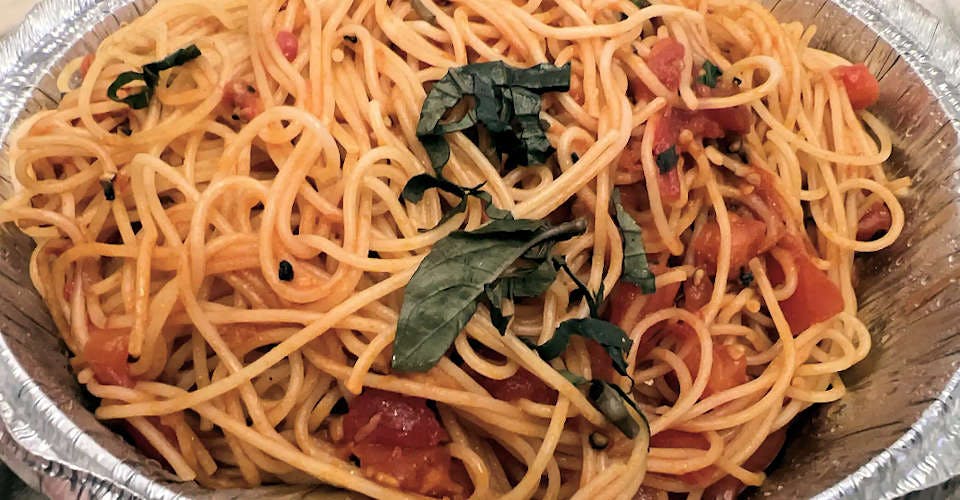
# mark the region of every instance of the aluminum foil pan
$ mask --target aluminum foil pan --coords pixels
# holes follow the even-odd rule
[[[881,78],[881,99],[875,110],[895,131],[896,142],[890,169],[914,177],[915,189],[904,202],[908,223],[899,243],[886,251],[859,261],[862,316],[876,336],[870,357],[843,375],[850,393],[835,404],[813,408],[792,430],[787,449],[766,483],[754,496],[781,498],[892,498],[942,483],[960,472],[960,286],[960,40],[911,0],[765,0],[780,19],[815,24],[820,28],[814,44],[855,60],[864,60]],[[322,488],[282,487],[212,492],[192,483],[178,483],[155,462],[148,460],[93,418],[92,403],[69,373],[66,351],[26,274],[31,242],[9,226],[0,228],[0,458],[30,485],[53,498],[346,498],[350,495]],[[5,149],[8,132],[19,120],[41,108],[53,106],[59,97],[52,75],[69,59],[92,51],[105,36],[149,8],[155,0],[43,0],[17,30],[0,43],[0,198],[11,194]]]

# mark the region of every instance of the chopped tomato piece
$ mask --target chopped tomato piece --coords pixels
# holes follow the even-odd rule
[[[852,65],[835,67],[831,70],[831,74],[843,84],[852,107],[856,110],[864,109],[874,104],[879,99],[879,84],[877,80],[865,64],[859,63]]]
[[[669,203],[676,201],[680,198],[681,191],[680,184],[679,172],[677,168],[673,168],[665,173],[660,173],[658,176],[658,186],[660,195],[663,201]]]
[[[618,159],[618,169],[624,171],[630,172],[637,171],[642,172],[641,147],[641,140],[630,140]]]
[[[109,329],[100,329],[92,327],[89,330],[89,338],[84,346],[83,355],[93,372],[96,379],[100,384],[121,386],[130,388],[135,385],[135,381],[130,372],[127,362],[128,353],[129,335],[126,331]]]
[[[432,496],[459,495],[465,489],[451,478],[451,456],[447,448],[438,446],[423,448],[405,448],[397,446],[364,443],[352,446],[352,453],[357,456],[364,474],[384,484],[396,486],[403,490]]]
[[[632,303],[644,296],[640,288],[629,282],[621,281],[614,288],[609,297],[610,303],[609,321],[616,324],[629,333],[636,322],[626,323],[626,314]],[[654,293],[646,296],[646,302],[641,309],[639,316],[634,321],[638,321],[644,317],[657,311],[673,306],[681,283],[673,283],[663,287],[658,287]],[[661,274],[665,271],[665,267],[661,265],[652,265],[651,270],[656,274]]]
[[[709,396],[737,386],[747,382],[748,378],[746,371],[746,356],[734,356],[729,347],[713,343],[713,357],[711,371],[702,397]],[[682,359],[687,366],[692,378],[696,377],[699,371],[700,355],[700,346],[698,338],[694,329],[685,323],[679,323],[668,326],[666,335],[673,335],[681,338],[684,343],[690,345]]]
[[[877,202],[869,208],[865,214],[859,219],[856,238],[860,241],[868,241],[876,239],[889,230],[892,224],[892,216],[887,206],[882,202]]]
[[[284,30],[278,32],[276,36],[276,42],[281,52],[288,61],[292,61],[297,57],[299,45],[296,35],[289,31]]]
[[[120,424],[123,432],[135,446],[139,450],[146,456],[162,463],[166,466],[169,466],[168,462],[150,441],[138,430],[126,420],[122,420]],[[174,429],[162,423],[160,417],[154,416],[149,416],[145,418],[160,431],[168,442],[176,447],[178,441]]]
[[[423,399],[375,389],[369,388],[350,402],[349,409],[343,419],[343,429],[344,439],[355,443],[405,447],[410,448],[426,448],[433,447],[449,439],[447,432],[441,426],[436,416]]]
[[[499,380],[476,375],[477,382],[490,392],[493,397],[505,401],[512,401],[523,398],[534,402],[546,404],[554,404],[557,399],[557,391],[548,386],[540,379],[524,368],[519,368],[514,375],[505,379]]]
[[[257,89],[247,82],[240,80],[232,80],[225,86],[222,101],[228,108],[232,109],[232,114],[235,119],[251,120],[263,111],[263,105],[257,93]]]
[[[825,273],[816,267],[807,255],[797,244],[791,244],[789,249],[793,255],[797,274],[797,284],[795,292],[785,300],[779,301],[779,305],[795,337],[813,325],[831,318],[843,310],[843,298],[837,285],[830,280]],[[785,281],[784,271],[775,259],[767,258],[766,270],[771,283],[776,287]]]
[[[710,301],[713,289],[713,284],[708,276],[702,276],[698,282],[694,277],[688,278],[683,285],[684,295],[684,308],[692,312],[698,311]]]
[[[669,429],[661,432],[651,437],[650,446],[658,448],[680,448],[706,450],[709,449],[709,441],[701,434]],[[717,469],[713,466],[709,466],[702,469],[683,474],[678,476],[680,480],[690,485],[698,487],[705,487],[709,485]]]
[[[730,108],[709,109],[700,111],[704,117],[720,126],[724,131],[742,134],[749,133],[752,114],[749,106],[741,105]],[[719,80],[716,87],[712,88],[702,84],[696,84],[694,88],[699,97],[727,97],[738,94],[740,90],[727,80]]]
[[[681,74],[683,67],[683,59],[685,52],[685,47],[673,38],[668,37],[659,40],[652,46],[648,57],[646,61],[649,68],[666,87],[671,90],[677,90],[679,86]]]
[[[591,339],[586,339],[585,341],[590,358],[591,372],[593,378],[609,381],[613,381],[615,373],[610,355],[607,352],[599,343]]]
[[[81,77],[85,77],[89,71],[90,67],[91,67],[94,60],[94,54],[90,53],[85,56],[81,62],[79,70]]]
[[[786,433],[783,428],[772,433],[763,441],[758,449],[743,464],[744,469],[754,472],[759,472],[769,467],[779,453],[784,444]],[[736,498],[745,489],[745,485],[733,476],[727,475],[708,487],[705,491],[702,498],[706,500],[726,500]]]
[[[731,234],[731,250],[730,261],[731,277],[735,277],[735,270],[746,265],[749,260],[757,256],[764,239],[767,227],[764,223],[749,217],[741,217],[730,211],[729,215]],[[705,269],[708,274],[715,275],[717,271],[717,261],[721,244],[719,224],[714,220],[710,220],[694,239],[692,243],[696,265]]]

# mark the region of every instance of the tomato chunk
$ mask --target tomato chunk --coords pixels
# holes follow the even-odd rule
[[[484,377],[480,375],[475,375],[478,383],[490,392],[493,397],[505,401],[513,401],[519,399],[527,399],[534,402],[545,404],[554,404],[557,399],[557,391],[548,386],[540,379],[524,368],[519,368],[513,376],[500,380]]]
[[[430,448],[447,441],[449,437],[424,399],[368,388],[350,403],[349,410],[343,419],[343,431],[345,440],[360,444],[373,444],[414,448]]]
[[[730,347],[714,343],[712,347],[713,355],[711,371],[703,393],[703,398],[737,386],[747,382],[748,378],[746,371],[746,356],[734,356]],[[690,345],[682,359],[687,366],[692,378],[696,378],[699,370],[700,356],[700,346],[698,338],[694,329],[685,323],[669,325],[666,335],[673,335],[681,338],[685,344]]]
[[[876,239],[886,233],[890,228],[892,224],[892,216],[887,206],[882,202],[877,202],[869,208],[865,214],[859,219],[856,238],[860,241],[868,241]]]
[[[639,287],[629,282],[621,281],[614,288],[609,297],[610,302],[609,321],[618,325],[628,333],[635,326],[635,322],[626,323],[626,315],[632,303],[644,296]],[[646,301],[640,311],[639,316],[634,321],[638,321],[644,317],[657,311],[673,306],[681,283],[673,283],[662,287],[658,287],[654,293],[646,296]],[[661,274],[665,270],[664,266],[655,265],[650,268],[656,274]]]
[[[828,320],[843,310],[843,298],[837,285],[830,280],[825,273],[815,266],[805,252],[797,245],[790,245],[789,249],[793,255],[797,274],[797,284],[795,292],[785,300],[779,301],[779,305],[795,337],[814,324]],[[766,265],[766,270],[771,283],[776,287],[785,281],[784,271],[775,259],[769,258]]]
[[[709,442],[702,434],[668,429],[661,432],[651,437],[650,442],[650,447],[663,448],[680,448],[705,450],[709,449]],[[702,469],[683,474],[678,476],[680,480],[690,485],[702,488],[708,486],[717,469],[713,466],[709,466]]]
[[[831,74],[843,84],[852,107],[856,110],[864,109],[876,103],[879,97],[879,84],[877,80],[866,65],[862,63],[852,65],[835,67],[831,70]]]
[[[83,355],[93,372],[96,379],[100,384],[121,386],[130,388],[135,385],[135,380],[131,374],[127,363],[129,339],[129,335],[126,331],[107,329],[101,329],[90,327],[89,332],[89,337],[83,349]]]
[[[786,434],[784,428],[772,433],[763,441],[758,449],[743,464],[744,469],[754,472],[759,472],[766,469],[774,460],[783,446]],[[727,475],[711,485],[705,490],[702,498],[706,500],[726,500],[736,498],[745,489],[745,485],[733,476]]]
[[[299,45],[296,35],[289,31],[284,30],[278,32],[276,36],[276,42],[281,52],[288,61],[292,61],[297,58]]]
[[[254,86],[247,82],[242,80],[232,80],[225,86],[222,101],[223,104],[232,110],[231,113],[235,119],[248,121],[251,120],[263,111],[263,105]]]
[[[677,90],[679,86],[681,74],[683,67],[683,59],[685,52],[684,46],[670,36],[659,40],[652,46],[648,57],[646,61],[649,68],[666,87],[671,90]]]
[[[713,289],[713,284],[708,276],[703,276],[699,281],[693,277],[688,278],[684,283],[683,287],[684,291],[684,308],[691,312],[695,312],[699,310],[710,301]]]
[[[736,270],[746,265],[749,260],[757,256],[764,239],[766,228],[764,223],[749,217],[741,217],[731,211],[729,215],[731,234],[730,277],[736,276]],[[715,275],[717,271],[717,261],[721,244],[719,224],[714,220],[710,220],[702,229],[692,243],[696,265],[705,269],[708,274]]]
[[[352,452],[359,459],[363,473],[383,484],[394,485],[403,490],[434,496],[446,496],[462,494],[464,487],[451,479],[451,455],[445,447],[409,448],[377,444],[360,444],[353,446]]]

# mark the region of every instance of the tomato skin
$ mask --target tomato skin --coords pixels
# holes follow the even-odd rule
[[[619,326],[629,334],[635,324],[625,324],[625,315],[633,302],[640,299],[644,295],[638,286],[626,281],[621,281],[614,288],[609,296],[610,303],[609,316],[609,321]],[[648,295],[637,319],[641,319],[646,316],[660,310],[673,306],[681,283],[672,283],[659,288],[652,294]],[[653,265],[650,270],[656,275],[661,274],[665,271],[665,267],[661,265]]]
[[[711,371],[704,390],[702,397],[706,397],[740,385],[748,381],[746,360],[745,356],[734,357],[731,353],[729,348],[715,342],[712,347],[713,357]],[[684,322],[668,326],[666,335],[678,336],[684,343],[690,345],[682,359],[690,372],[691,378],[696,378],[699,370],[700,356],[700,344],[695,330]]]
[[[743,464],[744,469],[754,472],[759,472],[769,467],[779,453],[784,444],[786,432],[783,428],[772,433],[763,441],[758,449]],[[702,499],[707,500],[727,500],[737,498],[737,495],[745,489],[745,485],[733,476],[727,475],[705,489]]]
[[[451,469],[452,457],[446,447],[437,446],[426,448],[407,448],[378,444],[355,444],[350,451],[359,459],[363,472],[374,479],[387,484],[395,482],[400,489],[433,496],[454,495],[461,494],[465,488],[451,479]],[[384,478],[384,474],[391,479]]]
[[[713,289],[713,284],[708,276],[704,276],[698,281],[692,277],[688,278],[684,283],[683,287],[684,291],[684,308],[692,312],[698,311],[710,301]]]
[[[440,424],[432,410],[427,406],[425,399],[413,397],[371,388],[367,389],[349,403],[349,411],[343,416],[343,429],[344,439],[359,444],[372,444],[410,448],[429,448],[449,440],[449,436]]]
[[[298,56],[299,43],[296,35],[289,31],[284,30],[278,32],[276,36],[276,42],[281,52],[287,60],[292,62]]]
[[[224,93],[221,102],[232,111],[237,118],[248,121],[253,119],[263,111],[263,105],[254,87],[248,82],[241,80],[231,80],[224,88]]]
[[[588,352],[590,358],[592,378],[597,379],[605,380],[610,382],[614,381],[615,370],[614,370],[611,357],[599,343],[591,339],[584,339]]]
[[[830,71],[832,75],[844,85],[847,95],[854,110],[862,110],[876,103],[879,97],[879,84],[877,80],[866,65],[862,63],[851,65],[835,67]]]
[[[519,368],[515,374],[505,379],[500,380],[484,377],[479,374],[475,375],[476,381],[497,399],[505,401],[512,401],[523,398],[535,402],[545,404],[554,404],[557,399],[557,391],[548,386],[540,379],[524,368]]]
[[[83,349],[83,356],[93,372],[96,379],[100,384],[121,386],[131,388],[135,386],[135,380],[131,374],[127,363],[129,339],[129,335],[126,331],[116,330],[107,330],[91,327],[89,331],[89,337]]]
[[[665,173],[660,173],[658,176],[658,187],[661,198],[664,202],[671,203],[679,200],[681,192],[679,173],[677,168],[673,168]]]
[[[730,277],[736,276],[735,271],[747,264],[749,260],[757,256],[764,239],[767,225],[760,221],[747,217],[741,217],[731,212],[729,216],[731,233]],[[692,243],[696,265],[705,269],[708,274],[715,275],[717,271],[717,261],[721,243],[719,225],[716,220],[710,220],[702,229]]]
[[[860,241],[869,241],[875,239],[879,233],[886,233],[890,228],[892,224],[892,216],[887,206],[882,202],[877,202],[869,208],[865,214],[859,219],[857,231],[856,239]]]
[[[784,246],[792,253],[797,273],[797,284],[795,292],[788,298],[779,302],[780,308],[795,337],[814,324],[828,320],[843,310],[843,298],[838,286],[829,279],[826,274],[815,266],[799,244],[786,242]],[[769,257],[765,267],[772,286],[780,286],[785,280],[784,271],[775,259]]]
[[[649,68],[666,87],[671,90],[677,90],[679,86],[681,74],[683,67],[683,59],[685,52],[684,46],[670,36],[659,40],[652,46],[646,62]]]
[[[650,442],[650,447],[663,448],[681,448],[705,450],[709,449],[709,441],[701,434],[669,429],[661,432],[651,437]],[[678,478],[685,483],[694,486],[702,488],[708,486],[717,469],[713,466],[708,466],[702,469],[679,475]]]

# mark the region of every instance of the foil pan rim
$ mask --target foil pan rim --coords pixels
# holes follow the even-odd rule
[[[68,417],[32,379],[11,350],[6,339],[0,336],[0,375],[18,382],[0,387],[0,457],[31,486],[52,497],[97,498],[103,497],[124,498],[145,496],[152,498],[178,498],[182,496],[110,454]],[[821,500],[845,497],[862,498],[893,498],[943,482],[960,473],[960,374],[959,370],[905,434],[861,467],[816,497]],[[956,130],[960,131],[960,62],[937,57],[943,54],[960,54],[960,40],[948,29],[942,30],[938,21],[914,0],[828,0],[851,14],[886,41],[912,67],[938,101]],[[31,76],[48,73],[55,61],[49,61],[43,66],[21,64],[28,54],[43,50],[45,44],[79,43],[86,31],[70,28],[79,25],[91,27],[113,15],[116,10],[129,4],[132,0],[43,0],[30,12],[22,24],[0,41],[0,142],[4,142],[16,118],[32,94]],[[73,454],[81,453],[92,467],[81,470],[71,465],[63,443],[49,443],[35,432],[39,418],[68,438]],[[25,412],[24,405],[34,410]]]

